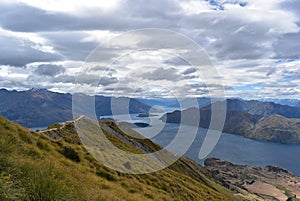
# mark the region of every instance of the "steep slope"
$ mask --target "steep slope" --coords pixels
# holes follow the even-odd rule
[[[105,167],[96,161],[86,150],[81,144],[77,135],[72,121],[54,125],[44,131],[36,132],[30,131],[1,117],[0,118],[0,200],[92,200],[109,200],[109,201],[120,200],[142,201],[151,200],[243,200],[242,197],[233,196],[233,193],[217,184],[210,176],[209,172],[199,165],[187,158],[183,158],[168,168],[154,173],[137,175],[126,174],[114,171]],[[137,141],[132,141],[130,137],[121,132],[113,121],[101,121],[100,125],[106,136],[117,146],[125,150],[142,153],[156,150],[161,148],[147,139],[141,139]],[[247,192],[244,196],[248,196]]]
[[[72,94],[67,94],[52,92],[45,89],[34,89],[26,91],[9,91],[1,88],[0,93],[0,115],[5,117],[12,121],[19,123],[24,126],[29,127],[41,127],[48,126],[55,123],[72,119]],[[102,115],[111,115],[111,97],[95,96],[95,105],[96,113],[98,117]],[[140,102],[135,99],[123,98],[115,98],[114,101],[118,101],[129,102],[129,113],[146,113],[150,110],[150,106]]]
[[[223,132],[240,135],[246,137],[261,140],[284,143],[300,143],[300,119],[287,118],[279,115],[272,115],[266,116],[258,115],[254,115],[244,112],[227,110],[226,115],[225,124],[223,130]],[[199,127],[208,128],[210,123],[211,115],[211,110],[207,109],[190,108],[181,112],[187,114],[191,113],[195,110],[199,111],[200,117]],[[165,114],[161,119],[165,122],[170,123],[180,123],[181,111],[175,111],[174,112]]]

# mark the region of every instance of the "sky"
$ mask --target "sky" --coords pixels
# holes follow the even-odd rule
[[[1,0],[0,5],[0,88],[23,90],[34,88],[45,88],[53,91],[73,93],[77,77],[81,76],[86,82],[85,89],[104,95],[152,97],[193,96],[205,96],[222,87],[227,97],[239,97],[247,99],[270,98],[291,98],[300,99],[300,0],[294,0],[167,0],[58,0]],[[205,63],[194,66],[188,61],[177,55],[192,55],[197,57],[197,53],[186,47],[184,42],[171,37],[167,38],[163,36],[164,31],[150,32],[153,29],[169,31],[188,38],[199,45],[211,61],[210,66]],[[205,69],[214,68],[217,73],[208,81],[203,77],[207,76]],[[141,34],[133,34],[128,38],[128,31],[147,29]],[[91,56],[97,47],[97,62],[93,63]],[[167,43],[174,47],[157,49],[161,43]],[[94,64],[93,68],[87,72],[84,67]],[[141,50],[149,46],[157,48],[150,50]]]

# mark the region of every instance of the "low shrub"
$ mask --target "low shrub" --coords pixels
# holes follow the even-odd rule
[[[72,147],[68,146],[64,146],[62,150],[61,151],[62,154],[67,158],[75,162],[79,162],[81,161],[79,155]]]
[[[108,180],[109,181],[115,181],[118,180],[114,177],[116,176],[114,176],[108,172],[103,171],[99,170],[97,170],[96,173],[97,175]]]

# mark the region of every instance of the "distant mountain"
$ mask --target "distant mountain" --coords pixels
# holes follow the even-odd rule
[[[229,99],[226,101],[227,106],[227,110],[232,111],[237,111],[249,113],[255,115],[271,115],[276,114],[281,115],[288,118],[300,118],[300,108],[298,107],[293,107],[285,105],[282,105],[271,102],[263,102],[255,100],[249,100],[251,101],[243,100],[233,99]],[[219,102],[214,103],[217,105],[218,103]]]
[[[200,109],[201,108],[209,105],[213,102],[215,102],[219,99],[213,99],[206,97],[200,97],[196,98],[188,98],[181,100],[181,104],[182,104],[180,107],[179,102],[170,106],[179,108],[183,109],[186,109],[191,107],[195,107],[196,106],[195,104],[195,100],[198,102],[196,103]]]
[[[227,106],[227,110],[234,111],[238,111],[248,113],[255,115],[271,115],[276,114],[281,115],[288,118],[300,118],[300,100],[283,99],[265,99],[264,101],[252,100],[245,100],[237,98],[227,99],[226,102]],[[217,104],[219,103],[220,99],[217,98],[199,97],[196,99],[197,103],[195,103],[195,99],[188,98],[181,100],[181,106],[179,105],[179,101],[175,99],[167,99],[169,98],[163,99],[138,99],[139,101],[151,106],[158,105],[165,107],[169,107],[182,110],[187,109],[192,107],[205,108],[209,108],[212,103]],[[274,100],[275,102],[271,101]]]
[[[262,99],[259,101],[268,102],[273,102],[277,104],[286,105],[294,107],[300,107],[300,100],[296,99],[275,99],[270,98],[266,99]]]
[[[148,105],[137,100],[137,99],[122,97],[117,98],[113,97],[97,96],[95,96],[95,108],[97,116],[109,115],[113,114],[111,109],[113,106],[114,110],[114,114],[127,114],[129,111],[129,114],[148,113],[151,108],[152,107]],[[128,107],[125,108],[124,105]]]
[[[178,99],[174,98],[166,98],[148,99],[144,99],[138,98],[139,101],[151,106],[160,106],[169,108],[174,109],[186,109],[192,107],[197,107],[201,108],[209,105],[212,103],[217,101],[221,99],[217,98],[212,98],[214,99],[207,97],[198,97],[196,98],[184,98],[180,100],[178,97]]]
[[[9,91],[5,89],[0,89],[0,114],[12,121],[17,122],[24,126],[29,127],[39,127],[48,126],[55,123],[72,119],[72,94],[67,94],[52,92],[45,89],[33,89],[26,91]],[[95,108],[97,117],[105,115],[112,115],[111,106],[112,97],[95,96]],[[114,98],[114,101],[119,102],[129,102],[129,108],[126,109],[131,113],[147,113],[151,107],[135,99],[121,98]]]
[[[66,94],[51,92],[44,89],[37,90],[19,91],[8,91],[4,89],[0,89],[0,97],[1,101],[0,106],[0,114],[12,121],[17,122],[24,126],[29,127],[34,127],[47,126],[57,122],[64,121],[72,118],[72,98],[71,94]]]
[[[177,99],[173,98],[160,98],[152,99],[142,98],[138,98],[137,100],[150,106],[155,106],[155,105],[168,107],[172,107],[172,105],[177,105],[178,103]]]
[[[300,143],[300,119],[287,118],[279,115],[270,115],[266,116],[260,115],[255,115],[244,112],[237,111],[231,110],[227,110],[226,115],[225,124],[223,130],[223,132],[240,135],[249,138],[268,141],[284,143]],[[170,123],[181,123],[181,113],[187,116],[192,116],[196,109],[200,114],[200,118],[199,127],[205,128],[209,128],[211,117],[211,109],[205,109],[191,108],[181,111],[174,111],[174,112],[165,114],[161,119],[165,122]],[[185,122],[186,125],[190,122]]]

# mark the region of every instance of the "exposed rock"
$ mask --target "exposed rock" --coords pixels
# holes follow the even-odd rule
[[[239,165],[235,165],[231,163],[221,160],[213,158],[210,158],[205,161],[205,166],[211,173],[214,177],[221,181],[222,185],[230,188],[235,190],[239,192],[243,192],[243,190],[247,190],[247,191],[258,195],[266,200],[294,200],[288,197],[292,194],[300,198],[300,178],[295,176],[288,171],[282,168],[274,166],[268,166],[259,168],[255,167]]]

